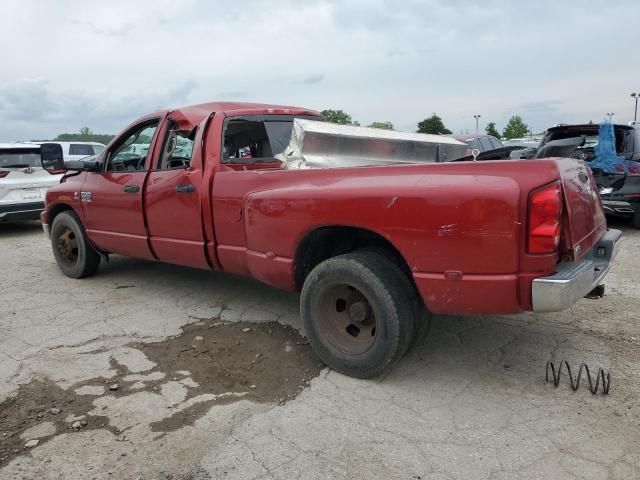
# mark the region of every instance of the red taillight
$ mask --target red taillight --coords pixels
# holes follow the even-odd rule
[[[528,234],[528,246],[527,251],[531,254],[545,254],[554,253],[558,248],[561,233],[562,193],[559,183],[555,183],[544,187],[531,193],[529,203]]]
[[[3,178],[7,176],[10,172],[11,171],[0,171],[0,178]]]

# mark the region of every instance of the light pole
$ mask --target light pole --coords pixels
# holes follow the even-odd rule
[[[476,122],[476,137],[478,136],[479,130],[478,126],[479,118],[482,116],[479,114],[475,114],[477,115],[473,115],[474,118]]]
[[[635,106],[634,119],[634,123],[638,122],[637,121],[638,102],[638,98],[640,97],[640,93],[635,93],[635,92],[630,94],[633,99],[634,97],[635,101]]]
[[[616,114],[612,112],[613,113],[606,113],[607,117],[608,115],[609,123],[613,122],[612,121],[612,116],[613,116]]]

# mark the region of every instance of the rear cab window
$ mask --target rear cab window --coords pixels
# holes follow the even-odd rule
[[[225,120],[223,132],[222,153],[222,163],[231,164],[238,163],[242,164],[251,163],[267,163],[275,161],[274,156],[283,152],[289,143],[293,126],[293,119],[300,118],[322,121],[322,117],[308,116],[270,115],[253,115],[240,117],[230,117]]]

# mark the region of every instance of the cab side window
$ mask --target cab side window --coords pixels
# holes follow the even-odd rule
[[[190,166],[193,151],[196,129],[190,130],[178,130],[176,122],[171,122],[163,143],[163,147],[158,162],[156,170],[164,170],[180,168],[186,168]]]
[[[105,171],[113,172],[124,171],[141,171],[145,170],[145,161],[152,141],[158,125],[158,120],[154,120],[143,124],[137,127],[116,144],[113,149],[109,152],[105,168]]]
[[[274,161],[274,156],[283,152],[289,142],[293,125],[293,120],[266,120],[232,119],[227,121],[224,132],[222,159],[222,163],[249,163],[270,162]]]

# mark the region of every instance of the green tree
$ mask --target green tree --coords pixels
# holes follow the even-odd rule
[[[321,111],[322,115],[327,122],[345,125],[359,125],[359,123],[353,121],[351,116],[342,110],[325,109]]]
[[[496,127],[496,123],[495,122],[492,122],[488,123],[485,129],[485,132],[489,135],[493,136],[499,139],[501,138],[501,136]]]
[[[418,123],[418,133],[437,134],[451,134],[452,132],[446,128],[441,118],[437,114],[433,113],[433,115],[423,120]]]
[[[93,135],[93,134],[92,130],[88,127],[84,127],[80,129],[80,136],[88,137],[89,136]]]
[[[394,127],[392,123],[392,122],[387,121],[383,122],[380,122],[376,121],[371,123],[368,127],[373,128],[375,128],[387,130],[394,130]]]
[[[74,142],[72,141],[93,142],[102,143],[106,145],[114,138],[114,135],[108,134],[97,134],[93,133],[89,127],[82,127],[78,133],[63,133],[58,135],[54,140],[55,141]]]
[[[503,131],[503,136],[505,139],[520,138],[526,136],[529,130],[528,126],[519,115],[513,115],[510,119]]]

